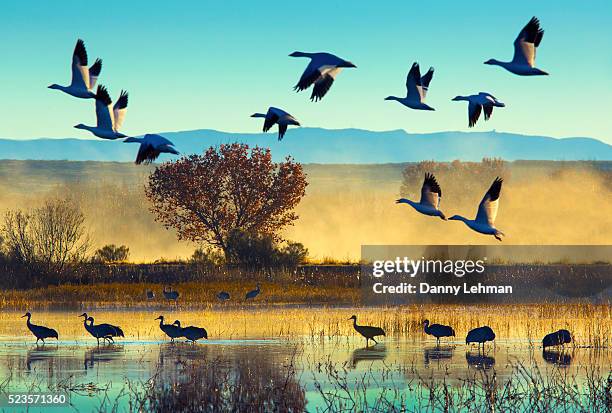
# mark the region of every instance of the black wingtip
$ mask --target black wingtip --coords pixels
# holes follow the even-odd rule
[[[106,105],[110,105],[112,103],[112,99],[111,99],[107,89],[106,87],[102,85],[98,85],[98,86],[95,97],[97,101],[98,100],[102,102]]]

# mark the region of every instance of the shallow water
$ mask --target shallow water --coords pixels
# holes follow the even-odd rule
[[[49,341],[44,345],[35,345],[24,325],[9,331],[6,316],[2,330],[4,335],[0,344],[0,388],[5,397],[9,392],[60,391],[68,393],[73,408],[79,411],[104,410],[134,411],[134,395],[142,392],[153,376],[158,385],[169,387],[187,379],[185,365],[202,359],[209,365],[226,367],[233,377],[255,371],[283,371],[289,365],[295,366],[295,398],[299,397],[299,390],[304,392],[308,412],[326,407],[326,398],[346,396],[345,384],[350,392],[365,387],[365,398],[375,400],[383,391],[414,389],[416,383],[421,390],[429,383],[447,382],[450,386],[460,387],[466,379],[488,380],[493,379],[500,383],[516,375],[522,365],[529,374],[537,371],[544,379],[560,375],[571,377],[580,387],[594,371],[604,376],[612,369],[612,352],[606,349],[574,348],[543,353],[541,349],[517,339],[498,340],[482,353],[458,340],[444,341],[438,348],[428,337],[383,337],[378,345],[366,348],[364,340],[353,335],[334,337],[295,336],[290,338],[274,339],[269,338],[211,339],[193,345],[182,342],[171,343],[165,339],[154,321],[137,334],[130,334],[111,345],[96,345],[96,340],[84,335],[74,313],[56,313],[52,315],[41,313],[38,318],[61,320],[75,328],[62,335],[61,342]],[[415,394],[408,394],[402,404],[417,410],[420,406]],[[285,380],[285,375],[279,377],[260,377],[262,381]]]

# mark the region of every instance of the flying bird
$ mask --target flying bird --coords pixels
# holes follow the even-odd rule
[[[139,149],[135,163],[140,164],[144,163],[149,164],[158,158],[161,153],[169,153],[177,155],[180,153],[174,148],[174,143],[159,135],[153,134],[146,134],[143,138],[129,137],[122,142],[126,143],[140,143]]]
[[[477,95],[461,96],[457,96],[451,100],[454,101],[468,101],[468,126],[473,127],[477,122],[482,111],[484,111],[484,117],[486,122],[492,116],[493,108],[496,107],[504,107],[506,105],[489,93],[485,92],[481,92]]]
[[[421,190],[421,198],[418,203],[405,198],[401,198],[395,201],[399,204],[404,203],[408,204],[411,206],[417,211],[425,215],[434,216],[439,216],[441,219],[446,220],[445,216],[439,208],[442,195],[442,191],[433,174],[426,173]]]
[[[128,99],[128,93],[122,90],[115,104],[111,107],[112,101],[107,90],[103,85],[99,85],[96,94],[96,113],[97,123],[95,127],[89,126],[82,124],[76,124],[74,128],[87,130],[96,136],[105,139],[113,140],[127,137],[124,134],[119,132],[125,117],[127,111]]]
[[[95,98],[96,95],[92,92],[102,67],[102,60],[97,58],[92,66],[88,68],[88,58],[86,49],[83,40],[78,39],[73,53],[71,69],[72,73],[72,78],[70,86],[63,86],[56,84],[52,84],[47,88],[60,90],[72,96],[79,98]]]
[[[512,73],[523,76],[548,75],[548,73],[535,67],[536,50],[540,44],[543,37],[544,31],[540,26],[539,19],[534,16],[525,26],[514,41],[514,55],[512,61],[508,62],[504,62],[494,59],[490,59],[483,63],[490,65],[495,65],[500,66]]]
[[[278,124],[278,140],[281,141],[286,133],[288,125],[302,126],[300,124],[293,116],[281,109],[270,106],[266,114],[259,113],[255,113],[250,117],[257,118],[265,118],[263,128],[263,132],[267,132],[274,124]]]
[[[493,235],[497,240],[502,241],[502,238],[505,234],[494,226],[499,206],[499,198],[502,186],[503,179],[497,177],[492,184],[480,203],[475,220],[471,220],[459,215],[454,215],[448,219],[453,220],[459,220],[464,222],[468,227],[477,232],[487,235]]]
[[[312,59],[298,81],[293,90],[299,92],[307,89],[314,84],[311,96],[311,101],[319,101],[324,97],[331,87],[336,77],[343,68],[357,68],[354,64],[330,53],[318,52],[320,53],[309,53],[296,51],[290,54],[291,57],[306,57]]]
[[[27,321],[26,323],[28,328],[37,339],[36,342],[37,345],[39,340],[42,340],[43,344],[45,343],[45,338],[54,338],[58,340],[58,334],[56,330],[44,326],[36,325],[31,323],[31,312],[26,312],[21,318],[27,317]]]
[[[414,62],[407,76],[406,83],[407,92],[405,97],[388,96],[384,100],[395,100],[408,107],[413,109],[434,111],[435,109],[424,103],[429,85],[433,77],[434,69],[432,66],[425,75],[421,77],[418,63]]]

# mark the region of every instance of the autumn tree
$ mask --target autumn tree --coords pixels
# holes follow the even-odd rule
[[[228,258],[228,236],[235,230],[258,234],[266,234],[280,240],[280,230],[294,222],[298,217],[294,210],[304,195],[307,182],[301,164],[295,162],[289,157],[278,163],[273,162],[269,149],[256,147],[252,148],[245,144],[234,143],[210,148],[202,155],[192,155],[158,166],[149,177],[145,192],[152,205],[151,209],[157,221],[166,227],[176,230],[179,239],[200,243],[204,242],[221,248]]]

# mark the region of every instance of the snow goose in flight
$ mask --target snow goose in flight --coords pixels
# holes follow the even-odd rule
[[[140,143],[139,149],[135,163],[139,164],[143,163],[147,164],[156,160],[161,153],[170,153],[178,155],[179,153],[174,147],[173,143],[167,139],[159,135],[153,134],[146,134],[143,138],[129,137],[122,142],[126,143],[131,143],[133,142]]]
[[[405,198],[398,199],[395,203],[405,203],[411,206],[417,211],[425,215],[433,216],[437,216],[444,220],[447,220],[445,216],[439,208],[442,195],[441,189],[433,174],[427,173],[426,172],[424,181],[421,190],[421,198],[418,203]]]
[[[456,101],[469,101],[468,110],[468,123],[469,127],[473,127],[479,119],[481,113],[484,109],[484,117],[486,122],[492,115],[493,107],[504,107],[506,105],[489,93],[485,92],[481,92],[477,95],[457,96],[451,100]]]
[[[512,61],[508,62],[504,62],[494,59],[490,59],[483,63],[490,65],[498,65],[515,74],[523,76],[548,75],[548,73],[535,67],[536,51],[543,37],[544,31],[540,26],[539,20],[534,16],[521,31],[514,42],[514,55]]]
[[[70,86],[63,86],[56,84],[49,85],[49,89],[58,89],[72,96],[80,98],[95,98],[96,95],[92,92],[102,67],[102,60],[97,58],[92,66],[88,68],[88,59],[86,49],[83,40],[78,39],[73,53],[71,71],[72,69],[72,78]]]
[[[120,96],[112,108],[111,107],[112,102],[107,90],[104,86],[99,84],[96,95],[96,111],[97,125],[94,127],[81,124],[74,126],[75,128],[87,130],[100,138],[112,140],[127,137],[118,131],[121,127],[127,111],[128,99],[128,93],[122,90]]]
[[[501,178],[497,177],[483,198],[479,205],[477,214],[475,219],[471,220],[459,215],[454,215],[448,219],[453,220],[459,220],[464,222],[468,227],[477,232],[488,235],[493,235],[497,240],[502,241],[501,235],[502,236],[506,235],[494,226],[499,204],[499,198],[503,181]]]
[[[263,128],[263,132],[267,132],[274,124],[278,124],[278,140],[281,141],[286,133],[288,125],[293,125],[300,126],[300,124],[293,116],[281,109],[270,106],[266,114],[258,113],[251,115],[251,117],[256,118],[265,118]]]
[[[425,75],[421,77],[418,63],[414,62],[407,76],[406,85],[407,92],[406,97],[389,96],[384,100],[395,100],[408,107],[409,108],[420,110],[428,110],[433,111],[435,109],[424,103],[429,84],[432,79],[434,71],[432,66]]]
[[[290,54],[291,57],[307,57],[311,59],[294,89],[297,92],[305,90],[314,84],[311,96],[311,101],[318,101],[322,99],[331,87],[337,75],[341,72],[342,68],[357,68],[354,64],[330,53],[309,53],[296,51]]]

